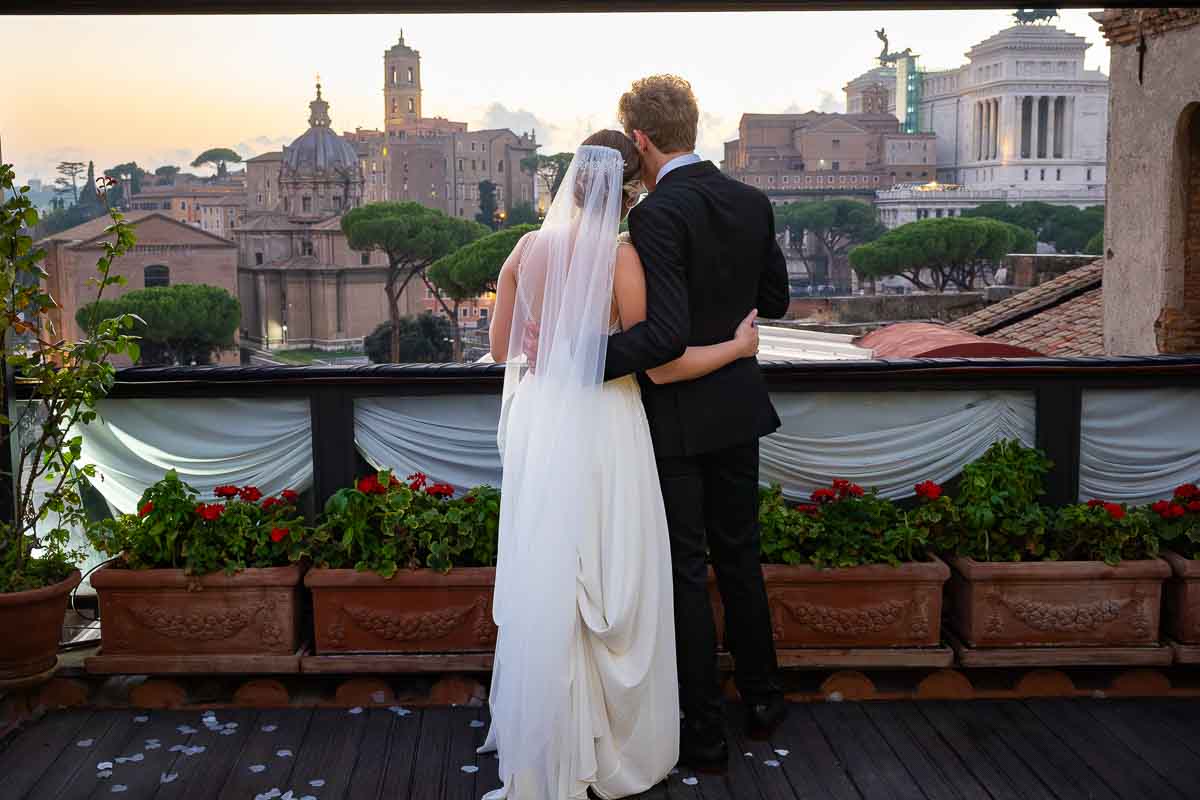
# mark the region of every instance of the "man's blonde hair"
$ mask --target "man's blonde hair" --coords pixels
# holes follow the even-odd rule
[[[618,118],[628,135],[632,136],[634,130],[639,130],[646,134],[658,150],[665,153],[695,150],[699,114],[698,105],[689,82],[675,75],[663,74],[649,76],[635,81],[629,90],[619,99]]]

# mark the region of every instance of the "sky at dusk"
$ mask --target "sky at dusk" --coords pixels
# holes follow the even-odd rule
[[[0,82],[0,140],[4,162],[15,164],[19,179],[54,177],[54,165],[63,160],[96,160],[97,171],[131,159],[149,170],[164,164],[184,165],[209,146],[230,146],[246,157],[282,147],[304,131],[318,71],[336,131],[383,127],[383,53],[404,30],[405,42],[421,52],[424,114],[468,122],[472,126],[535,130],[544,154],[573,149],[590,131],[615,126],[615,101],[636,77],[655,72],[676,72],[691,81],[703,112],[698,150],[719,161],[722,142],[735,137],[740,114],[844,109],[843,84],[874,66],[881,45],[873,30],[885,27],[893,50],[911,47],[925,70],[959,67],[968,48],[1014,22],[1006,11],[899,11],[607,14],[38,17],[4,17],[6,65],[22,79]],[[1108,51],[1095,22],[1082,10],[1065,10],[1055,24],[1090,41],[1086,67],[1108,72]]]

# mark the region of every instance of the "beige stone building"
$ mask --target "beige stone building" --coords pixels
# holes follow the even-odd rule
[[[898,119],[885,112],[844,114],[809,112],[797,114],[743,114],[737,139],[726,143],[722,169],[735,178],[762,190],[775,202],[787,202],[825,195],[862,195],[871,199],[876,191],[903,182],[927,181],[933,178],[936,164],[935,136],[929,133],[902,134]]]
[[[352,143],[332,130],[328,104],[317,85],[317,97],[310,104],[309,129],[281,152],[264,154],[247,161],[247,210],[244,222],[236,229],[239,295],[242,299],[244,340],[251,346],[267,350],[296,348],[353,349],[388,315],[384,285],[388,267],[383,253],[351,251],[340,226],[342,213],[363,203],[366,183],[359,152]],[[401,314],[417,313],[422,306],[415,283],[402,300]]]
[[[113,285],[105,289],[105,297],[116,297],[133,290],[178,284],[205,284],[220,287],[237,297],[237,247],[232,241],[171,217],[165,210],[135,210],[127,213],[127,220],[133,224],[138,241],[131,251],[113,263],[112,274],[126,278],[126,286]],[[103,243],[112,239],[103,232],[112,223],[106,215],[48,237],[38,244],[48,252],[43,266],[48,273],[47,288],[60,307],[51,314],[51,320],[60,336],[72,340],[83,336],[74,318],[78,309],[95,300],[97,290],[87,282],[96,277],[96,262],[103,254]],[[234,350],[221,354],[221,363],[238,363],[238,352]]]
[[[1094,14],[1110,44],[1109,134],[1107,148],[1108,181],[1107,186],[1103,282],[1105,351],[1113,355],[1200,352],[1200,81],[1200,10],[1185,8],[1108,9]]]

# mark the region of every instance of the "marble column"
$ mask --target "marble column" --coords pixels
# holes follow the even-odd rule
[[[1000,117],[1001,107],[999,98],[994,98],[992,101],[993,116],[991,128],[991,159],[994,160],[998,157],[999,141],[999,133],[1001,121]]]
[[[266,274],[260,270],[255,272],[254,278],[255,282],[255,300],[258,319],[259,337],[264,347],[269,347],[268,334],[268,320]]]
[[[1046,158],[1054,158],[1055,154],[1056,146],[1058,142],[1058,98],[1051,94],[1049,100],[1046,100],[1046,135]]]
[[[1041,97],[1034,95],[1031,101],[1032,108],[1031,125],[1031,137],[1032,141],[1031,156],[1034,160],[1040,158],[1040,115]]]

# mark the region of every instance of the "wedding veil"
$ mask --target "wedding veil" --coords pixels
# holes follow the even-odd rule
[[[598,439],[588,421],[600,396],[612,305],[613,273],[622,208],[623,158],[616,149],[584,145],[577,151],[540,230],[525,242],[518,266],[517,289],[504,383],[501,428],[504,476],[494,617],[499,629],[491,692],[492,725],[485,748],[499,747],[501,777],[510,796],[526,800],[562,800],[560,768],[569,755],[571,652],[577,633],[578,520],[603,511],[585,506],[583,488],[593,481],[594,452],[607,444]],[[523,352],[523,339],[530,324],[537,326],[536,364],[531,365]]]

